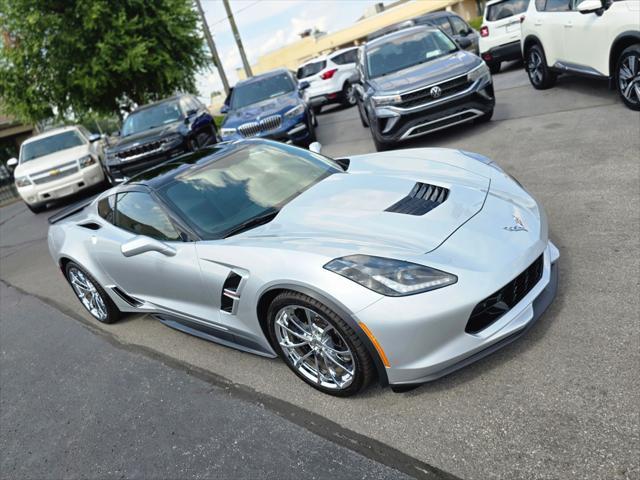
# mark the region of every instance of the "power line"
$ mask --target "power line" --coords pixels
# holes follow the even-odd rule
[[[262,1],[263,0],[256,0],[256,1],[234,12],[234,16],[254,6]],[[212,26],[228,21],[231,15],[227,15],[227,16],[221,19],[214,22],[212,22],[208,25]],[[201,1],[209,2],[213,1],[218,2],[221,0],[203,0]]]

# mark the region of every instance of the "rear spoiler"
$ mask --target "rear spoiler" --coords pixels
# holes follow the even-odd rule
[[[66,207],[61,210],[48,218],[48,223],[52,225],[81,211],[93,202],[93,200],[100,194],[97,194]]]

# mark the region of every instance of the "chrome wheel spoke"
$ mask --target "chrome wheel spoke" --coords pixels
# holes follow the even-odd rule
[[[351,375],[353,375],[353,371],[348,369],[347,367],[334,358],[332,354],[328,352],[325,352],[326,358],[327,358],[333,363]]]
[[[297,367],[301,365],[303,361],[309,357],[310,355],[314,353],[313,349],[310,349],[307,353],[302,356],[297,358],[297,360],[295,360],[294,365],[295,366]]]
[[[285,322],[277,321],[276,324],[285,330],[289,333],[297,337],[306,341],[308,338],[309,334],[303,334],[296,332],[288,327],[288,326],[283,323]]]

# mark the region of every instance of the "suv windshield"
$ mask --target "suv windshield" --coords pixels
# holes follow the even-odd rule
[[[487,6],[486,19],[488,21],[495,21],[525,12],[528,6],[528,0],[504,0],[500,2],[493,4]]]
[[[247,146],[209,163],[202,168],[188,170],[160,189],[159,194],[173,209],[180,216],[205,240],[224,238],[255,219],[263,218],[267,215],[276,214],[280,208],[304,191],[329,175],[340,171],[330,160],[311,152],[284,145],[260,145]]]
[[[281,73],[248,83],[235,86],[231,99],[231,105],[232,109],[237,109],[294,91],[294,85],[290,77],[287,73]]]
[[[124,122],[122,130],[122,136],[126,136],[178,121],[182,119],[182,114],[177,101],[172,101],[163,103],[134,112],[129,115]]]
[[[316,74],[323,70],[326,66],[326,61],[317,61],[319,62],[309,63],[298,68],[297,73],[297,78],[302,79]]]
[[[21,151],[20,162],[23,163],[55,152],[79,146],[84,145],[85,141],[81,135],[75,130],[71,130],[23,144]]]
[[[414,66],[457,51],[457,47],[449,37],[439,30],[420,30],[420,31],[388,40],[367,50],[367,66],[370,79],[382,76]]]

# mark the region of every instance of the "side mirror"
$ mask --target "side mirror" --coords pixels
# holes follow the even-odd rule
[[[310,87],[310,83],[307,81],[301,81],[298,86],[299,90],[304,90]]]
[[[89,142],[92,143],[101,140],[102,136],[100,134],[92,133],[88,138]]]
[[[186,112],[187,116],[191,116],[194,115],[199,111],[196,109],[191,109]]]
[[[602,15],[603,11],[604,11],[603,7],[603,3],[599,0],[584,0],[577,6],[577,10],[582,14],[586,14],[595,13],[598,15]]]
[[[322,145],[318,142],[317,141],[311,143],[308,148],[311,152],[318,153],[320,153],[322,148]]]
[[[12,158],[10,158],[7,162],[7,167],[14,169],[18,164],[18,160],[14,157]]]
[[[470,39],[465,37],[461,38],[457,41],[457,42],[459,46],[463,49],[464,49],[468,48],[471,44],[472,43]]]
[[[176,250],[172,247],[158,240],[142,235],[135,237],[131,240],[121,245],[121,252],[126,257],[132,257],[147,252],[155,251],[167,256],[173,256],[176,254]]]
[[[223,104],[220,109],[220,113],[223,114],[227,114],[229,111],[229,105],[227,104]]]

